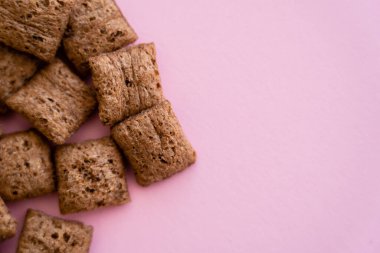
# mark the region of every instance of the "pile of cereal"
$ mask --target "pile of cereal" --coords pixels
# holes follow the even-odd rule
[[[4,202],[26,199],[58,191],[60,212],[64,214],[92,210],[97,208],[128,203],[130,198],[125,177],[125,164],[123,156],[129,161],[139,185],[146,186],[165,179],[185,169],[196,161],[196,153],[185,136],[170,103],[164,96],[156,59],[156,51],[153,43],[145,43],[126,47],[136,41],[138,37],[113,0],[0,0],[0,113],[4,114],[11,110],[22,115],[34,126],[26,131],[0,135],[0,241],[15,236],[17,222],[10,214]],[[93,228],[79,222],[59,219],[36,210],[28,209],[16,252],[89,252]],[[64,144],[69,139],[97,108],[101,122],[111,128],[111,136],[74,144]],[[63,59],[57,56],[57,51],[61,44],[65,55]],[[84,81],[91,74],[94,86],[87,85]]]

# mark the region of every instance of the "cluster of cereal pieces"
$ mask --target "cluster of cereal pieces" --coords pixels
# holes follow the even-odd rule
[[[169,177],[195,162],[195,152],[185,136],[169,102],[163,97],[154,44],[143,44],[122,48],[137,40],[137,35],[123,16],[113,0],[15,0],[0,1],[0,112],[12,110],[22,115],[31,122],[35,129],[0,136],[0,240],[15,236],[16,222],[9,213],[3,201],[12,201],[39,196],[58,190],[60,212],[64,214],[94,209],[103,206],[119,205],[130,201],[124,174],[125,166],[120,149],[129,161],[139,184],[145,186]],[[89,252],[93,228],[78,222],[59,219],[35,210],[28,210],[16,252]],[[111,136],[75,144],[64,144],[67,139],[81,126],[98,106],[100,120],[111,128]],[[74,67],[74,72],[55,54],[62,43],[65,54]],[[94,90],[81,80],[92,73]],[[50,144],[56,145],[53,152]]]

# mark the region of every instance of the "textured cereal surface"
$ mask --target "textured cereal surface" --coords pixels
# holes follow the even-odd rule
[[[126,20],[113,0],[78,0],[70,16],[69,26],[65,34],[63,43],[68,58],[72,61],[80,73],[84,75],[89,73],[88,61],[90,57],[98,55],[102,53],[111,52],[116,50],[137,40],[137,35]]]
[[[106,137],[101,139],[89,141],[77,144],[71,144],[58,147],[55,155],[58,179],[58,188],[60,209],[63,214],[82,211],[95,209],[99,207],[122,204],[130,201],[127,185],[124,174],[124,166],[122,157],[117,147],[110,137]]]
[[[65,220],[50,216],[38,211],[29,209],[26,215],[25,221],[18,245],[17,253],[85,253],[89,252],[91,243],[93,230],[92,226],[86,225],[80,222]]]
[[[15,133],[1,136],[0,139],[0,196],[5,200],[17,200],[39,196],[55,191],[55,185],[53,173],[53,166],[51,160],[50,148],[44,139],[38,133],[33,130]]]
[[[123,121],[112,128],[112,136],[128,158],[136,177],[138,183],[145,186],[169,177],[178,172],[183,170],[196,161],[196,154],[190,143],[186,138],[168,100],[164,102],[142,112]]]
[[[15,50],[0,43],[0,111],[6,112],[6,107],[4,103],[6,99],[20,89],[24,85],[27,80],[31,78],[36,71],[38,66],[39,61],[33,57]]]
[[[102,122],[108,125],[112,125],[128,117],[136,114],[161,102],[163,98],[160,78],[156,58],[156,52],[154,44],[142,44],[125,49],[91,58],[90,63],[93,77],[93,81],[99,103],[99,115]]]
[[[51,61],[54,57],[59,46],[69,19],[69,15],[73,6],[75,0],[19,0],[15,1],[5,0],[0,0],[0,41],[9,46],[23,52],[31,54],[45,61]]]
[[[50,64],[38,73],[24,86],[16,93],[6,100],[6,104],[15,111],[23,115],[41,132],[49,139],[56,144],[63,144],[86,120],[96,107],[96,99],[93,90],[78,77],[70,71],[68,67],[60,60],[56,59]]]
[[[0,242],[4,240],[14,236],[16,233],[17,224],[16,220],[12,217],[9,211],[1,197],[0,198]]]

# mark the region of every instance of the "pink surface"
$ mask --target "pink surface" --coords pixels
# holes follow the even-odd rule
[[[127,205],[66,216],[93,225],[95,229],[91,252],[96,253],[112,252],[167,253],[205,252],[314,253],[361,253],[380,252],[380,62],[379,1],[313,0],[244,0],[230,1],[118,0],[119,5],[140,36],[139,42],[156,42],[165,96],[171,101],[187,135],[198,151],[198,163],[186,171],[166,181],[147,188],[138,187],[130,170],[127,175],[129,187],[133,201]],[[59,215],[57,194],[10,204],[10,209],[21,223],[27,207],[37,208],[54,215]],[[103,136],[108,133],[95,116],[71,140],[76,141]],[[0,119],[7,133],[27,128],[27,123],[16,116]],[[0,244],[0,252],[15,252],[16,238]]]

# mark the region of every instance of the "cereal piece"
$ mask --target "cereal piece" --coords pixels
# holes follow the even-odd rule
[[[111,52],[116,50],[137,40],[137,35],[126,20],[113,0],[78,0],[74,7],[70,17],[69,25],[64,37],[63,43],[67,56],[71,60],[82,75],[88,74],[89,70],[88,61],[90,57],[98,55],[102,53]]]
[[[18,244],[17,253],[23,253],[42,252],[51,253],[55,252],[66,253],[85,253],[89,252],[92,238],[93,230],[92,226],[86,225],[80,222],[76,221],[65,220],[50,216],[42,212],[30,209],[27,212],[22,232]]]
[[[16,221],[11,215],[8,210],[8,209],[5,204],[1,197],[0,198],[0,242],[4,240],[14,236],[16,233],[17,222]]]
[[[114,142],[108,137],[89,141],[77,144],[71,144],[58,147],[56,154],[55,153],[58,181],[58,188],[60,211],[64,214],[94,209],[103,206],[119,205],[130,201],[124,174],[124,166],[122,157]]]
[[[49,139],[56,144],[62,144],[84,123],[96,106],[96,100],[95,95],[92,89],[71,72],[67,66],[63,64],[60,60],[57,59],[33,77],[31,81],[16,93],[6,100],[6,104],[15,111],[23,115],[41,132]]]
[[[127,49],[122,49],[114,53],[104,54],[90,59],[90,64],[93,76],[94,85],[99,103],[99,115],[102,122],[108,125],[112,125],[128,117],[138,113],[161,102],[163,98],[160,78],[156,61],[156,52],[154,44],[150,43],[131,47]]]
[[[4,103],[6,99],[20,89],[25,83],[29,78],[31,78],[37,69],[38,65],[38,60],[28,55],[19,52],[1,44],[0,45],[0,73],[1,71],[0,80],[0,111],[6,112],[6,107]]]
[[[0,141],[0,196],[7,201],[17,200],[39,196],[55,191],[55,185],[53,172],[53,168],[50,155],[50,148],[46,142],[38,133],[33,130],[15,133],[1,136]]]
[[[29,53],[45,61],[51,61],[54,57],[59,46],[69,19],[70,12],[75,0],[35,0],[31,1],[23,0],[19,1],[0,1],[0,41],[9,46],[23,52]]]
[[[196,161],[196,153],[186,138],[168,100],[155,106],[127,119],[112,128],[112,136],[128,158],[135,173],[137,181],[140,185],[146,186],[169,177],[176,173],[181,171]]]

